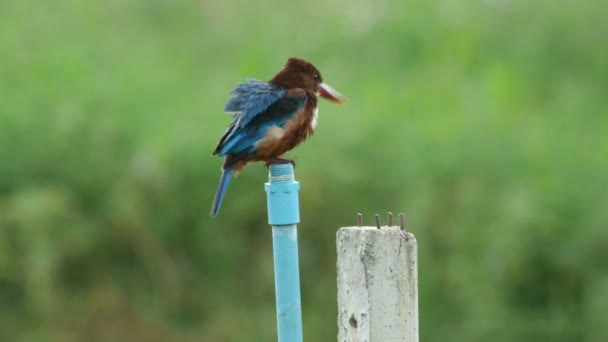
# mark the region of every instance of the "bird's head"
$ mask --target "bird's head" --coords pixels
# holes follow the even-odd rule
[[[286,88],[300,88],[311,91],[315,94],[342,105],[345,101],[341,95],[341,94],[325,83],[324,83],[321,75],[318,69],[310,63],[301,59],[291,57],[287,62],[283,69],[268,82],[279,85]]]

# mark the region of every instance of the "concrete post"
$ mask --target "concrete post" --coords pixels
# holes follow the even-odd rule
[[[338,342],[419,342],[418,328],[417,250],[417,244],[414,236],[397,227],[346,227],[339,230],[337,234],[338,302]]]

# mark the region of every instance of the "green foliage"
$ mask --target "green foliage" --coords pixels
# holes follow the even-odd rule
[[[275,339],[274,297],[270,232],[267,226],[263,186],[267,173],[262,165],[249,166],[231,185],[220,217],[207,217],[222,162],[209,156],[230,118],[221,113],[230,89],[245,76],[268,80],[291,55],[309,59],[321,69],[326,80],[350,99],[343,107],[322,101],[320,123],[315,137],[290,155],[298,161],[297,178],[302,183],[300,241],[305,337],[310,341],[336,340],[335,231],[340,227],[354,224],[359,211],[370,221],[372,213],[405,211],[409,228],[419,239],[421,337],[427,341],[604,341],[608,310],[608,213],[604,207],[608,200],[608,77],[606,1],[523,1],[320,1],[263,3],[248,1],[61,1],[37,2],[6,0],[0,4],[0,341],[270,341]]]

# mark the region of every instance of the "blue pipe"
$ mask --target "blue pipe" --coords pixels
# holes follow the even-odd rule
[[[297,225],[300,221],[298,196],[299,184],[294,178],[293,166],[289,164],[275,164],[270,166],[269,182],[264,185],[267,193],[268,220],[272,227],[274,258],[275,284],[277,315],[278,342],[303,342],[300,291],[299,270],[297,236]]]

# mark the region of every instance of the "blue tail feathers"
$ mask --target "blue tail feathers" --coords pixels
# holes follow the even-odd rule
[[[213,203],[210,214],[213,217],[217,216],[220,210],[223,199],[227,188],[233,173],[233,168],[228,168],[223,170]]]

